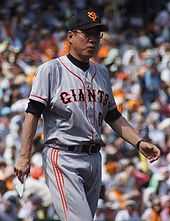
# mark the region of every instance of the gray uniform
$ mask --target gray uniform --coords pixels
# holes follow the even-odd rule
[[[101,130],[102,122],[108,111],[115,108],[115,102],[112,95],[111,85],[107,69],[102,65],[90,63],[88,70],[84,71],[73,64],[66,56],[63,56],[45,63],[39,67],[37,74],[33,83],[30,99],[43,103],[46,107],[43,113],[45,146],[43,151],[44,167],[46,175],[47,183],[52,194],[53,202],[57,213],[62,221],[92,221],[95,211],[100,190],[101,180],[101,158],[100,153],[91,154],[83,153],[79,149],[82,143],[94,142],[95,143],[101,143]],[[67,151],[67,146],[77,146],[77,152],[73,152]]]

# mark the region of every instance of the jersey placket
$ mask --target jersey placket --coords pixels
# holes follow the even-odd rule
[[[94,100],[90,101],[88,99],[87,104],[87,117],[92,126],[92,138],[94,141],[96,134],[96,132],[95,127],[96,129],[95,120],[95,102]],[[86,73],[85,71],[85,81],[84,81],[85,83],[86,91],[88,90],[92,90],[94,89],[93,84],[93,75],[90,74],[88,70]]]

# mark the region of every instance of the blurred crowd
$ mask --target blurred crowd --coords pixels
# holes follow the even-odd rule
[[[170,221],[170,1],[163,1],[154,13],[144,15],[129,14],[124,6],[129,0],[114,1],[106,0],[89,1],[85,0],[56,1],[26,0],[1,1],[0,14],[0,221],[15,221],[58,220],[51,202],[50,194],[45,183],[42,167],[41,151],[43,147],[42,120],[39,121],[37,132],[34,140],[31,172],[26,182],[24,196],[20,201],[14,187],[15,180],[13,168],[20,146],[21,129],[33,78],[37,68],[43,62],[68,53],[66,38],[66,24],[73,10],[89,6],[97,8],[101,15],[103,20],[109,27],[109,32],[104,34],[99,51],[93,60],[106,65],[109,71],[112,84],[112,89],[118,108],[122,113],[144,138],[159,146],[161,150],[161,159],[151,164],[130,145],[126,143],[104,123],[102,136],[105,144],[101,152],[103,161],[102,165],[102,188],[95,219],[95,221]]]

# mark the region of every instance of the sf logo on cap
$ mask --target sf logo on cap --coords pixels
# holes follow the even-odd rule
[[[88,17],[94,21],[92,22],[95,22],[97,18],[97,16],[95,12],[93,11],[89,12],[88,13]]]

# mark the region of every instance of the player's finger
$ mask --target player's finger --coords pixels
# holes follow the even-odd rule
[[[152,163],[158,159],[160,157],[155,158],[150,160],[149,159],[150,163]]]
[[[30,172],[30,166],[26,169],[25,174],[27,176],[28,176]]]
[[[21,173],[23,174],[19,174],[18,178],[22,184],[23,182],[24,184],[24,178],[25,174]]]
[[[25,172],[24,174],[22,171],[15,168],[14,169],[15,175],[16,175],[22,184],[24,181]]]
[[[15,168],[14,167],[14,172],[16,176],[19,176],[20,170],[19,170]]]
[[[159,154],[155,155],[157,156],[152,157],[150,161],[151,163],[159,159]]]

